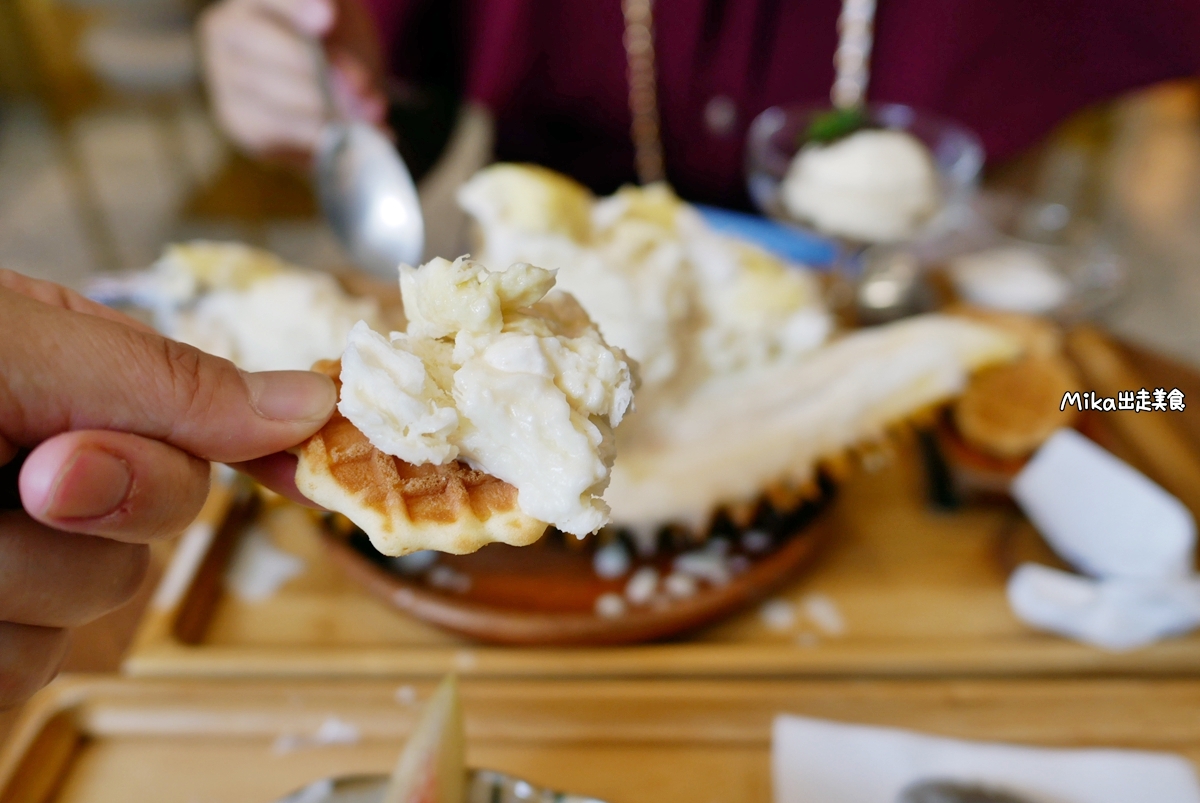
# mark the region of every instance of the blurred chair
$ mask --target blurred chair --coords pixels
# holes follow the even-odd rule
[[[27,51],[25,61],[30,65],[34,87],[48,116],[53,134],[53,145],[62,164],[69,191],[95,263],[101,269],[115,268],[118,261],[115,239],[87,165],[72,136],[72,120],[95,103],[101,93],[99,85],[91,78],[75,54],[75,45],[86,22],[84,15],[57,7],[47,0],[12,0],[8,8],[14,19],[20,45]]]
[[[75,124],[81,115],[97,109],[126,108],[139,110],[150,117],[170,175],[178,177],[184,193],[195,181],[181,128],[180,111],[189,97],[198,97],[197,59],[191,33],[192,6],[186,0],[11,0],[20,31],[29,49],[39,93],[49,117],[57,149],[94,261],[101,270],[121,267],[112,218],[106,212],[94,177],[79,143]]]
[[[160,141],[169,164],[181,171],[179,175],[189,184],[193,177],[180,125],[180,102],[189,95],[194,95],[198,82],[197,57],[191,31],[191,14],[172,0],[134,3],[111,0],[112,6],[102,21],[86,28],[81,39],[79,52],[84,63],[109,91],[126,103],[145,108],[155,119]],[[71,0],[81,6],[86,0]]]

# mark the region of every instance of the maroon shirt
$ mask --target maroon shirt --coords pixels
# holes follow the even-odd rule
[[[991,159],[1002,159],[1033,143],[1072,110],[1124,90],[1168,78],[1200,74],[1200,3],[1186,0],[879,0],[870,100],[903,102],[954,117],[980,133]],[[774,104],[825,102],[832,82],[839,0],[654,0],[660,108],[667,175],[682,195],[693,200],[744,206],[743,151],[747,126],[759,112]],[[463,79],[467,95],[491,108],[497,117],[497,155],[504,159],[534,161],[565,171],[604,193],[634,178],[621,0],[463,0],[455,17],[463,26]],[[403,75],[419,56],[443,58],[451,54],[422,52],[421,14],[436,0],[365,0],[375,15],[397,72]]]

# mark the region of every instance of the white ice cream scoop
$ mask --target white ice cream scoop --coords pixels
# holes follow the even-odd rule
[[[828,234],[868,243],[901,241],[912,237],[922,225],[938,211],[942,202],[936,166],[928,148],[916,138],[904,131],[863,129],[833,143],[809,143],[796,155],[780,188],[782,202],[791,216],[811,222],[818,230]]]

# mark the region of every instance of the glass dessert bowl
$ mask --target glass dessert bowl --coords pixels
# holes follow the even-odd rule
[[[748,134],[746,164],[749,197],[762,213],[834,244],[837,251],[826,284],[826,303],[844,319],[862,324],[881,323],[921,311],[926,295],[920,253],[955,229],[975,192],[985,155],[981,141],[972,131],[948,119],[901,104],[876,103],[857,109],[832,110],[822,105],[769,107],[753,121]],[[890,268],[913,263],[898,274]]]
[[[926,148],[934,171],[938,194],[938,207],[910,237],[886,237],[887,241],[922,238],[937,230],[941,221],[974,193],[984,160],[984,149],[978,137],[966,127],[944,117],[901,104],[873,102],[862,109],[865,125],[845,138],[829,144],[839,144],[864,131],[904,131]],[[807,133],[831,111],[827,106],[797,106],[769,107],[753,121],[748,133],[746,163],[748,193],[755,206],[766,215],[802,227],[820,235],[836,238],[859,248],[874,244],[881,240],[830,230],[790,212],[783,200],[782,189],[796,156],[807,143]]]

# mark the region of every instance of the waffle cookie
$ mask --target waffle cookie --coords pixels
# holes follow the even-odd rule
[[[378,450],[350,421],[336,411],[327,424],[297,449],[298,463],[295,481],[299,490],[315,503],[346,516],[366,533],[377,550],[392,557],[427,549],[456,554],[472,553],[488,543],[502,542],[521,547],[539,539],[548,525],[522,513],[517,504],[517,489],[508,483],[456,461],[441,465],[414,465]],[[331,377],[340,391],[340,361],[321,361],[312,368]]]
[[[1074,408],[1060,409],[1063,393],[1079,386],[1078,376],[1069,362],[1060,355],[1043,356],[1032,355],[1015,362],[989,368],[974,377],[964,393],[953,405],[953,419],[958,431],[967,444],[991,456],[1003,459],[1017,459],[1031,455],[1057,428],[1074,426],[1078,413]]]

